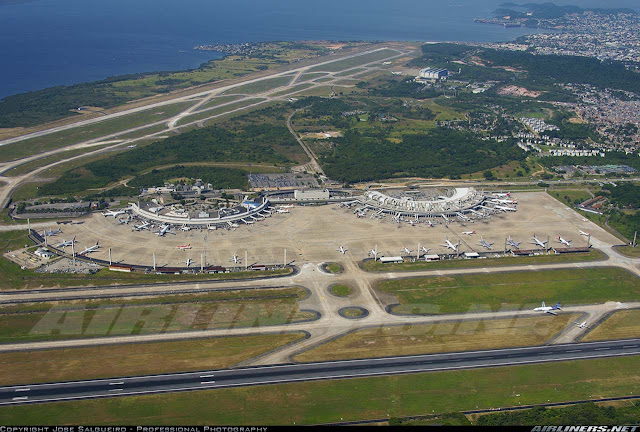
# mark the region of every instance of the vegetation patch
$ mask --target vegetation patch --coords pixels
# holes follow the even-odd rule
[[[408,314],[444,314],[533,308],[540,305],[543,300],[550,305],[559,302],[570,304],[601,303],[608,301],[636,301],[640,296],[640,279],[628,272],[618,268],[602,267],[602,268],[514,272],[400,279],[383,281],[377,284],[377,289],[398,299],[399,304],[392,307],[392,312]]]
[[[588,341],[616,339],[621,339],[636,338],[640,337],[640,310],[635,309],[633,310],[623,310],[617,311],[611,315],[603,322],[586,334],[583,340]],[[587,323],[592,326],[596,323]]]
[[[344,270],[343,266],[337,263],[325,263],[323,266],[324,270],[334,274],[339,274],[343,272]]]
[[[296,356],[295,360],[301,362],[340,360],[363,358],[465,351],[523,346],[531,346],[542,345],[578,318],[580,314],[568,314],[555,317],[546,316],[489,320],[446,322],[422,325],[387,326],[358,330]]]
[[[8,385],[106,378],[117,376],[128,376],[169,373],[228,368],[240,362],[301,339],[305,337],[303,333],[272,334],[199,339],[181,341],[129,344],[121,344],[84,348],[74,348],[0,353],[0,364],[2,371],[0,375],[0,385]]]
[[[342,284],[337,284],[330,286],[329,290],[332,294],[339,297],[348,297],[353,295],[354,293],[354,289],[350,286]]]

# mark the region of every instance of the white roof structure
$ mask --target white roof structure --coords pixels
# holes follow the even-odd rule
[[[378,191],[369,191],[364,194],[364,202],[387,213],[394,213],[431,216],[436,216],[444,214],[454,214],[461,211],[476,207],[483,203],[485,199],[484,195],[471,188],[456,188],[451,196],[439,196],[433,199],[423,200],[417,200],[410,196],[394,197]]]

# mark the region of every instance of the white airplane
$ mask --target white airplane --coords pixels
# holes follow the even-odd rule
[[[555,306],[546,306],[545,302],[543,301],[541,307],[534,308],[534,311],[548,313],[553,315],[557,315],[557,313],[553,311],[557,310],[561,310],[561,306],[559,301]]]
[[[510,237],[509,236],[508,241],[511,247],[516,248],[514,249],[519,249],[519,245],[523,242],[516,242]]]
[[[495,208],[499,210],[505,211],[515,212],[517,211],[517,207],[514,206],[513,208],[499,205],[496,205]]]
[[[508,197],[510,196],[510,192],[506,193],[493,193],[492,195],[496,196],[497,197]]]
[[[192,228],[187,225],[184,225],[180,228],[184,231],[190,231],[191,229]]]
[[[288,209],[278,208],[277,210],[276,208],[276,212],[282,214],[286,213],[290,213]]]
[[[120,215],[125,213],[125,210],[121,210],[117,211],[108,210],[104,212],[101,214],[105,217],[113,216],[115,218]]]
[[[127,146],[128,149],[135,149],[137,146],[137,144],[135,144]]]
[[[342,246],[340,246],[338,250],[337,248],[337,251],[343,254],[346,254],[347,249]]]
[[[461,233],[468,236],[469,236],[477,233],[476,232],[475,230],[472,231],[466,231]]]
[[[134,227],[134,231],[140,231],[145,229],[149,229],[150,225],[150,223],[149,222],[145,222],[139,225],[135,225]]]
[[[491,250],[494,243],[490,243],[486,242],[481,236],[480,245],[486,248],[487,249]]]
[[[582,329],[585,328],[591,329],[590,328],[589,326],[588,326],[586,321],[585,321],[581,323],[577,322],[576,322],[573,324]]]
[[[240,226],[236,223],[233,223],[229,221],[227,221],[227,224],[232,228],[237,228]]]
[[[590,233],[582,231],[581,229],[579,232],[580,235],[586,236],[584,237],[589,237],[590,235]]]
[[[164,237],[165,234],[171,234],[175,235],[175,233],[171,231],[170,230],[170,226],[168,225],[164,225],[162,226],[161,226],[159,231],[156,232],[157,235],[163,237]]]
[[[455,244],[452,244],[448,238],[448,236],[445,241],[447,242],[445,244],[441,244],[441,246],[451,249],[456,252],[457,252],[459,246],[459,242]]]
[[[427,220],[426,222],[430,227],[434,227],[435,225],[431,220]]]
[[[241,260],[235,253],[231,259],[228,260],[230,261],[232,261],[236,264],[240,264],[241,262]]]
[[[426,255],[431,249],[427,248],[426,249],[423,245],[421,248],[421,252]]]
[[[192,246],[189,244],[185,245],[181,245],[177,246],[177,249],[182,250],[192,249]]]
[[[191,258],[188,258],[185,263],[187,267],[191,267],[190,266],[192,262]]]
[[[289,209],[294,208],[294,205],[292,204],[288,204],[290,205],[282,205],[278,206],[278,208],[283,209]]]
[[[208,228],[208,230],[213,231],[217,230],[217,226],[215,225],[210,225],[206,228]]]
[[[56,229],[58,230],[52,230],[46,231],[46,230],[43,232],[43,236],[54,236],[58,234],[62,233],[61,229]]]
[[[532,238],[533,242],[530,243],[536,245],[542,248],[546,248],[547,241],[542,241],[538,239],[534,233],[533,237]]]
[[[558,242],[567,246],[568,247],[572,246],[571,245],[571,241],[573,240],[567,240],[563,239],[559,234],[558,238]]]
[[[517,201],[515,200],[497,199],[491,199],[491,202],[501,204],[517,204]]]
[[[402,252],[406,253],[406,254],[410,255],[413,251],[405,247],[403,247]]]
[[[86,245],[84,251],[81,252],[76,255],[85,255],[89,253],[93,252],[100,248],[99,244],[98,240],[95,245],[87,248]]]
[[[376,261],[378,257],[377,246],[376,244],[376,248],[369,251],[368,255],[374,257],[374,261]]]
[[[63,240],[60,244],[56,245],[57,248],[61,248],[59,247],[65,248],[68,246],[72,246],[76,241],[75,237],[70,241],[65,241],[63,238]]]

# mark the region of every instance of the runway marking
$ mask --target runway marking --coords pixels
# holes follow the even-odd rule
[[[205,375],[200,375],[200,378],[209,378],[214,377],[214,374],[209,374]]]
[[[583,350],[570,350],[565,352],[568,352],[566,353],[580,352]]]
[[[21,400],[27,400],[28,398],[28,396],[24,396],[20,397],[14,397],[12,400],[16,401]]]
[[[108,384],[110,385],[123,385],[124,383],[124,381],[120,381],[122,382],[112,382]]]
[[[626,346],[621,347],[623,348],[634,348],[638,346],[636,345],[628,345]]]
[[[216,382],[214,381],[201,381],[202,382],[199,384],[204,385],[214,384]]]
[[[122,388],[118,388],[114,389],[111,389],[108,391],[113,392],[120,391],[124,391],[124,389]]]
[[[25,387],[23,388],[16,388],[15,391],[18,392],[29,391],[30,389],[29,387]]]
[[[601,348],[595,348],[594,351],[607,350],[611,349],[608,347],[603,347]]]

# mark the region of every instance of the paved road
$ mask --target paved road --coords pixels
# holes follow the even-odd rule
[[[20,404],[93,398],[221,388],[320,380],[464,369],[611,357],[640,355],[640,339],[626,340],[481,351],[382,358],[329,362],[267,366],[239,369],[230,369],[131,377],[0,387],[0,405]]]

